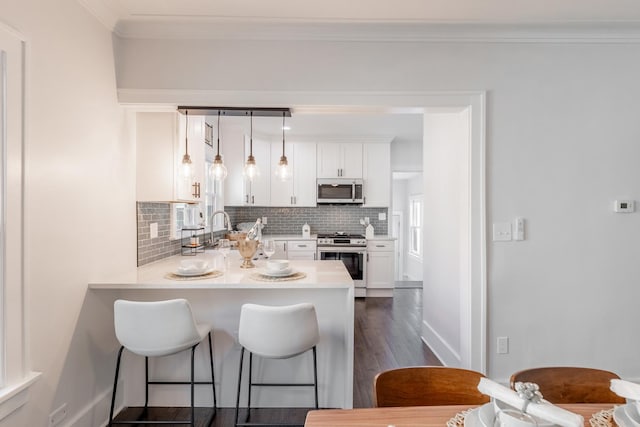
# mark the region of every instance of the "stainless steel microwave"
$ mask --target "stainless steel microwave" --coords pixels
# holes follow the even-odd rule
[[[317,204],[363,204],[363,179],[344,179],[336,178],[334,179],[317,179]]]

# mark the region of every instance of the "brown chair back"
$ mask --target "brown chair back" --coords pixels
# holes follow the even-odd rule
[[[374,391],[373,395],[375,407],[431,406],[436,405],[479,405],[489,402],[490,398],[478,391],[477,387],[480,380],[484,375],[478,372],[456,368],[433,366],[421,366],[393,369],[379,373],[374,380]]]
[[[610,379],[619,379],[618,375],[612,372],[597,369],[578,367],[544,367],[523,370],[513,374],[510,379],[511,389],[516,382],[532,382],[538,384],[544,399],[554,404],[577,403],[625,403],[625,399],[620,397],[610,390]]]

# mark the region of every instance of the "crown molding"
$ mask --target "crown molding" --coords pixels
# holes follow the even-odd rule
[[[76,0],[82,6],[110,31],[115,32],[119,18],[120,15],[115,11],[107,6],[105,0]]]
[[[120,20],[115,26],[114,31],[117,36],[125,38],[237,40],[252,41],[342,41],[365,42],[444,42],[567,43],[640,43],[640,22],[602,23],[577,22],[542,24],[528,23],[520,24],[436,23],[384,23],[362,22],[331,23],[253,22],[206,18],[199,19],[189,18],[182,18],[177,20],[155,19],[133,20]],[[100,0],[78,0],[85,2]]]

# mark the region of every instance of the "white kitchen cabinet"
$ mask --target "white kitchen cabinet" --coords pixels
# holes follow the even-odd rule
[[[394,287],[394,273],[395,269],[394,262],[395,258],[394,255],[395,241],[391,239],[386,240],[378,239],[367,241],[367,290],[372,289],[390,289]]]
[[[243,167],[246,160],[244,149],[244,132],[240,126],[235,126],[227,124],[221,125],[220,134],[220,152],[228,172],[227,178],[224,181],[224,206],[242,206],[245,204],[244,183]]]
[[[363,174],[363,144],[354,142],[348,143],[317,143],[317,178],[352,178],[361,179]]]
[[[203,197],[205,169],[204,117],[200,116],[189,117],[189,152],[192,162],[193,175],[188,178],[184,178],[181,173],[181,163],[185,150],[185,125],[184,116],[177,112],[135,112],[136,145],[136,200],[141,201],[158,202],[162,201],[199,202]],[[201,185],[200,197],[195,197],[193,184],[197,182]]]
[[[287,256],[289,260],[315,260],[317,256],[317,245],[315,240],[301,240],[299,241],[291,240],[287,242]]]
[[[267,141],[261,140],[254,138],[252,146],[252,152],[259,170],[259,175],[252,180],[244,176],[244,205],[251,206],[270,206],[271,165],[271,144]],[[250,139],[245,136],[245,158],[242,165],[244,168],[244,163],[250,152]]]
[[[195,202],[199,202],[204,200],[205,173],[205,151],[208,146],[205,142],[205,116],[188,116],[188,128],[185,115],[179,114],[177,153],[176,159],[178,164],[177,171],[177,195],[179,200],[189,200]],[[192,161],[191,168],[192,175],[188,177],[183,176],[182,171],[182,160],[186,150],[185,131],[187,132],[188,140],[188,153]]]
[[[389,207],[391,196],[391,178],[390,155],[390,143],[367,143],[363,145],[363,177],[364,207]]]
[[[284,182],[275,177],[276,169],[280,158],[282,154],[282,142],[271,143],[271,185],[270,192],[271,196],[270,200],[271,206],[283,206],[316,207],[316,162],[315,158],[316,154],[316,143],[285,143],[285,154],[287,158],[292,176],[290,179]]]

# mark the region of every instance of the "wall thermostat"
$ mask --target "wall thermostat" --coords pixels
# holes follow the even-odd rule
[[[634,212],[635,210],[635,204],[633,200],[616,200],[614,203],[614,211],[620,213],[627,213]]]

